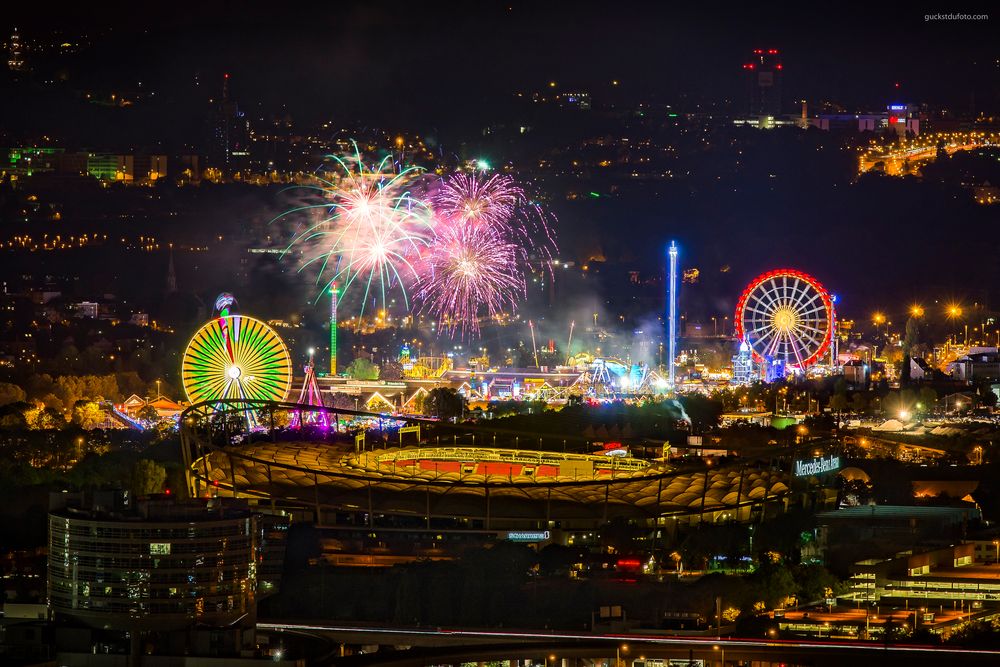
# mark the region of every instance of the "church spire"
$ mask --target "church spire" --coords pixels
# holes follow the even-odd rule
[[[172,243],[169,252],[169,257],[166,282],[166,287],[167,293],[173,293],[177,292],[177,284],[172,247]]]

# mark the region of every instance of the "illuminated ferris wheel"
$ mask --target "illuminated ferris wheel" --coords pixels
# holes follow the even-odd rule
[[[292,371],[289,353],[284,343],[275,331],[259,320],[246,316],[230,314],[229,307],[233,302],[231,295],[222,295],[216,303],[220,315],[203,325],[194,335],[185,350],[182,362],[182,382],[190,403],[231,399],[282,401],[286,398],[291,385]]]
[[[782,362],[786,367],[793,366],[804,370],[821,358],[830,345],[834,314],[832,297],[816,279],[804,273],[787,268],[764,273],[756,278],[746,287],[739,300],[735,315],[737,337],[748,344],[755,361]]]

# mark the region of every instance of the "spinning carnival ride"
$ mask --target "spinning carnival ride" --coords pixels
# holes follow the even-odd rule
[[[230,314],[230,307],[236,302],[232,295],[222,294],[216,300],[217,317],[203,325],[193,336],[184,353],[182,363],[182,381],[188,400],[192,403],[230,399],[248,399],[282,401],[287,397],[292,379],[292,369],[289,353],[284,343],[275,331],[261,321],[247,316]],[[254,421],[253,415],[247,414],[248,421]]]
[[[753,280],[742,293],[735,311],[736,334],[739,340],[748,344],[755,362],[798,368],[803,371],[822,358],[832,340],[834,316],[833,298],[815,278],[799,271],[781,269],[762,274]]]

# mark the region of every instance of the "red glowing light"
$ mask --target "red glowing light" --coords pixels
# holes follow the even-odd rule
[[[637,559],[619,559],[617,562],[617,567],[627,569],[636,569],[641,567],[641,562]]]
[[[783,65],[779,63],[779,64],[776,65],[776,69],[778,70],[782,70],[783,69]]]
[[[900,83],[898,82],[897,81],[894,85],[895,88],[900,88]]]
[[[897,117],[895,116],[890,116],[889,118],[889,122],[890,124],[894,124],[898,122]]]

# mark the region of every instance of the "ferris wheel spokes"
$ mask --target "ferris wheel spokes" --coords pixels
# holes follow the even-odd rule
[[[828,293],[814,278],[795,270],[779,270],[763,274],[753,281],[742,293],[736,312],[737,333],[750,347],[753,357],[759,362],[767,359],[804,369],[817,360],[829,344],[832,321],[832,302]]]

